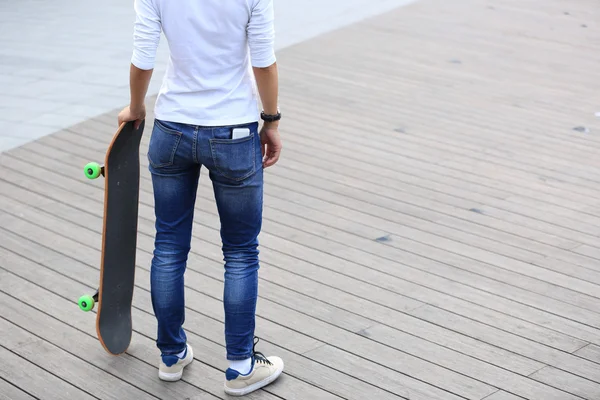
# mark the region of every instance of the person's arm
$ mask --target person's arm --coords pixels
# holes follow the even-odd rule
[[[273,115],[278,113],[278,71],[277,64],[273,62],[270,66],[262,68],[258,67],[253,67],[255,77],[264,112],[266,114]]]
[[[145,100],[152,75],[154,69],[146,70],[139,69],[133,63],[130,68],[130,110],[142,110],[145,106]]]
[[[134,26],[133,54],[131,59],[130,74],[130,105],[123,110],[119,115],[119,123],[131,121],[136,121],[135,128],[137,129],[146,115],[145,104],[145,100],[152,75],[154,67],[156,55],[162,29],[159,14],[155,5],[154,0],[135,0],[134,5],[136,16],[136,20]]]
[[[265,114],[273,115],[278,113],[278,72],[274,47],[274,17],[273,0],[254,0],[248,27],[248,37],[252,67]],[[261,139],[263,158],[263,167],[267,168],[275,164],[279,159],[282,147],[278,129],[279,121],[265,122],[261,130]]]
[[[252,66],[264,111],[267,114],[276,114],[278,110],[278,74],[274,46],[274,15],[273,0],[255,0],[254,6],[251,11],[250,21],[248,25],[248,39]]]

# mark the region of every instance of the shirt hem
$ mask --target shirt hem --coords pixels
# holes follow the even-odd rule
[[[170,122],[179,123],[197,126],[213,127],[230,126],[254,123],[259,121],[259,116],[247,116],[238,118],[226,119],[201,119],[189,118],[180,115],[164,114],[155,111],[155,118],[161,120]]]

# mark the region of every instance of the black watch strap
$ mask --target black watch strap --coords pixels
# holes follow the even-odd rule
[[[272,122],[279,121],[281,118],[281,113],[279,112],[276,114],[265,114],[263,110],[260,115],[262,120],[266,121],[267,122]]]

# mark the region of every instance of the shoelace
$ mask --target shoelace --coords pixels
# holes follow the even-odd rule
[[[256,344],[261,340],[257,337],[255,337],[253,349],[253,354],[256,362],[262,363],[268,365],[273,365],[267,358],[263,353],[255,351]]]

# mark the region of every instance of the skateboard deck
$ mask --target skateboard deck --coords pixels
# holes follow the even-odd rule
[[[82,296],[79,300],[79,305],[82,310],[91,311],[97,302],[96,328],[98,337],[102,345],[109,354],[117,355],[125,352],[129,346],[132,334],[131,312],[134,284],[137,240],[140,174],[140,144],[144,128],[144,120],[136,131],[132,122],[122,124],[114,135],[106,153],[104,164],[90,163],[84,167],[85,175],[90,179],[97,179],[101,174],[105,177],[104,212],[99,286],[95,296]]]

